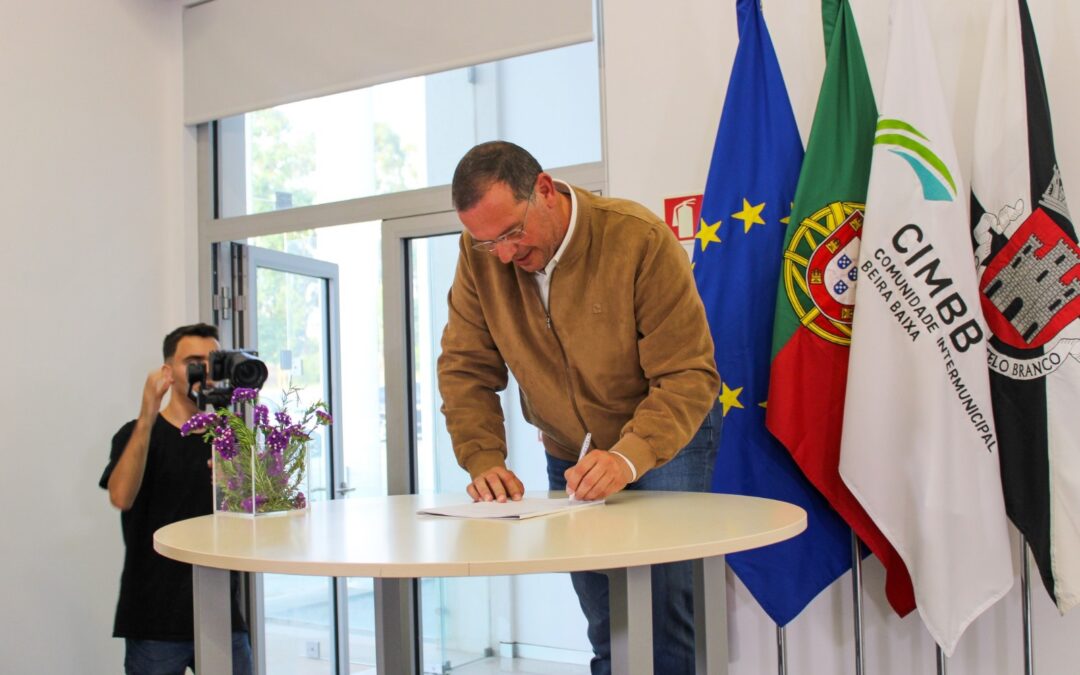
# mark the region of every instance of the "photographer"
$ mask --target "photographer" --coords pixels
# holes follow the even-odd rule
[[[194,628],[191,566],[159,556],[152,548],[153,532],[167,524],[212,513],[212,489],[209,447],[197,433],[182,438],[179,427],[200,410],[188,396],[188,364],[208,365],[210,352],[220,349],[216,327],[202,323],[177,328],[165,337],[163,348],[164,364],[147,375],[138,418],[124,425],[113,437],[109,462],[98,485],[108,491],[111,504],[122,511],[121,524],[126,549],[113,635],[125,639],[125,672],[129,675],[173,675],[194,667]],[[251,653],[247,630],[239,609],[238,574],[232,573],[233,673],[251,673]],[[172,392],[166,407],[161,408],[166,392]]]

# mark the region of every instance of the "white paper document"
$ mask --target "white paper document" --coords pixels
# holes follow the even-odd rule
[[[479,502],[441,506],[435,506],[418,510],[417,514],[463,518],[486,519],[518,520],[566,512],[580,508],[603,505],[605,501],[582,501],[565,498],[524,498],[518,501],[496,502]]]

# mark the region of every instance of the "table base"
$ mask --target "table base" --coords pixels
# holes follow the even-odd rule
[[[609,580],[612,672],[621,675],[653,675],[651,565],[605,570]],[[201,675],[229,675],[232,671],[232,645],[230,571],[193,565],[196,668]],[[376,620],[376,653],[378,674],[418,675],[420,671],[412,609],[415,605],[415,584],[413,579],[375,579],[374,583]],[[696,675],[727,675],[727,648],[726,565],[723,555],[693,561]]]

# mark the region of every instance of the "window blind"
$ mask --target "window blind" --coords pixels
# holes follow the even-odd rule
[[[538,3],[509,0],[215,0],[183,9],[185,123],[195,124],[286,103],[592,40],[593,36],[591,0],[548,0]]]

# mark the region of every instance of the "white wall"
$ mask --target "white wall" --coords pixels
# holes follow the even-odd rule
[[[604,4],[608,171],[610,193],[633,198],[661,213],[663,197],[699,193],[703,188],[737,39],[734,0],[669,0],[660,12],[656,3],[643,0],[614,0]],[[1080,52],[1073,36],[1080,34],[1080,7],[1068,0],[1028,0],[1040,45],[1051,104],[1057,153],[1067,190],[1080,196],[1080,90],[1075,85]],[[927,1],[945,89],[954,112],[954,129],[962,166],[971,164],[971,129],[990,0],[947,3]],[[808,133],[825,63],[819,4],[816,0],[764,0],[765,13],[804,140]],[[850,578],[846,576],[819,597],[788,627],[789,673],[854,673]],[[883,572],[875,559],[865,563],[866,613],[866,661],[869,672],[886,675],[934,672],[934,645],[915,614],[901,621],[890,612],[883,593]],[[1015,591],[977,621],[966,634],[948,668],[951,675],[1022,673],[1019,592]],[[730,581],[732,675],[775,672],[775,633],[772,625],[740,584]],[[1074,673],[1080,660],[1080,610],[1061,619],[1039,584],[1033,594],[1037,669],[1043,675]],[[851,0],[875,92],[881,90],[887,41],[887,0]]]
[[[0,673],[121,673],[122,642],[110,638],[123,552],[118,515],[96,484],[107,458],[111,436],[122,423],[136,415],[144,376],[160,360],[160,340],[173,325],[196,317],[194,215],[190,209],[193,141],[181,122],[180,4],[161,0],[56,0],[46,3],[0,2],[0,126],[4,138],[0,153],[4,242],[0,249],[3,329],[0,348],[6,363],[0,403],[4,439],[0,447],[3,554],[0,558],[4,619],[0,637]]]

